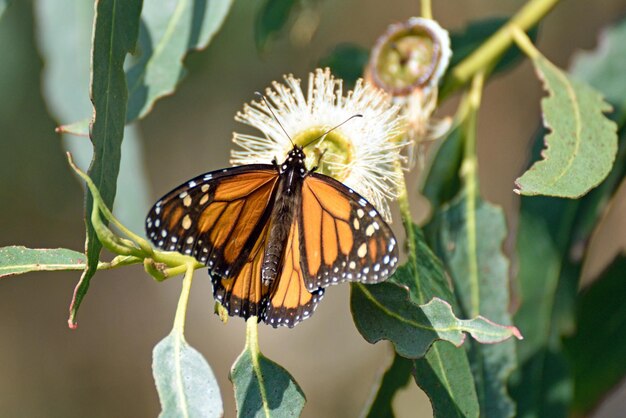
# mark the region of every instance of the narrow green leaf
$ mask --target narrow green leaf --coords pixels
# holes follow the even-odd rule
[[[385,417],[392,418],[395,416],[392,406],[393,400],[398,391],[407,386],[410,380],[413,368],[413,362],[395,353],[394,352],[393,362],[381,378],[378,388],[375,394],[363,415],[369,418]]]
[[[626,84],[624,80],[624,70],[626,66],[626,18],[618,24],[605,30],[600,39],[598,46],[594,51],[578,53],[575,57],[571,70],[572,74],[586,81],[600,91],[610,103],[617,106],[621,114],[617,119],[623,119],[626,115]]]
[[[429,397],[436,417],[446,418],[450,416],[469,417],[479,417],[479,407],[472,374],[466,352],[444,341],[434,343],[423,358],[414,361],[416,371],[415,376],[416,382]],[[450,289],[441,263],[428,246],[419,227],[413,224],[417,264],[410,263],[400,268],[393,277],[393,282],[409,289],[409,297],[413,304],[417,305],[425,303],[434,297],[439,297],[454,304],[455,299]],[[358,316],[364,316],[362,312],[355,308],[351,300],[352,312],[356,323]],[[452,411],[461,411],[460,415],[445,415]],[[387,283],[390,287],[395,285]]]
[[[345,86],[349,88],[355,85],[357,79],[363,76],[363,73],[369,59],[369,50],[358,45],[345,43],[337,45],[329,54],[320,60],[319,67],[329,67],[334,75],[339,78],[343,79]]]
[[[153,352],[153,374],[156,384],[162,409],[160,417],[164,418],[169,417],[218,418],[223,416],[223,405],[217,381],[209,365],[201,354],[186,343],[184,336],[174,329],[170,334],[156,345]]]
[[[128,69],[128,90],[129,94],[127,122],[144,117],[152,108],[157,100],[174,92],[176,87],[185,74],[183,60],[189,51],[205,49],[223,23],[234,0],[180,0],[176,2],[165,2],[158,0],[145,0],[142,15],[139,37],[139,53],[135,63]]]
[[[451,276],[463,311],[467,316],[483,315],[499,323],[507,325],[511,324],[511,318],[508,312],[509,300],[508,260],[502,251],[507,232],[505,216],[501,208],[484,201],[478,196],[470,196],[468,190],[464,188],[457,197],[439,213],[436,220],[440,234],[440,252]],[[496,345],[484,345],[472,344],[470,358],[473,368],[481,410],[481,416],[490,417],[511,417],[515,415],[515,406],[505,388],[510,374],[516,365],[515,343],[512,339]]]
[[[258,51],[264,51],[273,37],[283,30],[295,8],[299,6],[300,0],[265,0],[260,9],[257,15],[254,28],[255,40]]]
[[[85,267],[85,255],[72,250],[59,248],[55,249],[32,249],[21,246],[10,246],[0,248],[0,278],[35,271],[77,270],[83,270]]]
[[[570,79],[567,75],[540,55],[532,59],[536,69],[549,95],[541,101],[545,127],[552,131],[544,138],[548,148],[543,151],[543,160],[537,162],[521,177],[516,180],[517,192],[524,195],[546,195],[573,198],[580,197],[599,184],[610,172],[617,149],[616,124],[608,119],[603,113],[611,111],[611,106],[606,103],[598,92],[585,83]]]
[[[292,376],[281,366],[267,358],[256,349],[247,344],[244,350],[237,359],[231,370],[229,378],[233,382],[237,409],[237,416],[245,418],[252,417],[276,418],[289,417],[299,417],[306,401],[304,394]]]
[[[573,409],[581,416],[589,415],[607,393],[613,389],[626,376],[626,364],[623,357],[626,352],[626,305],[623,300],[626,290],[626,256],[622,255],[615,260],[588,289],[586,289],[577,302],[576,317],[578,326],[576,334],[566,342],[567,352],[572,361],[575,386]]]
[[[43,95],[48,105],[50,114],[61,124],[56,131],[63,134],[64,147],[68,149],[79,166],[87,167],[92,158],[93,148],[91,142],[70,135],[89,136],[90,118],[94,110],[89,99],[90,70],[89,62],[93,24],[94,6],[88,2],[77,3],[73,0],[48,0],[34,2],[37,21],[37,41],[45,64],[42,73]],[[114,211],[120,220],[132,229],[143,230],[144,218],[149,206],[149,190],[140,145],[139,131],[131,125],[126,127],[122,147],[117,196],[118,196]],[[78,121],[67,125],[62,124]],[[72,62],[71,67],[66,64]]]
[[[116,186],[120,163],[122,142],[126,117],[127,94],[126,79],[123,68],[126,55],[134,49],[137,39],[142,0],[99,0],[96,4],[95,22],[92,51],[92,82],[90,91],[94,109],[94,119],[91,126],[90,135],[94,148],[94,156],[88,172],[101,194],[106,207],[112,207],[116,192]],[[102,246],[97,238],[90,219],[93,203],[92,195],[86,194],[86,225],[87,229],[86,250],[88,265],[76,287],[70,308],[70,317],[68,321],[70,327],[76,327],[76,314],[89,287],[89,283],[96,270],[99,256]]]

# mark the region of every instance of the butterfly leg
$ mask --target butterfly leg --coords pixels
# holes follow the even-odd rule
[[[324,156],[328,149],[326,147],[322,152],[318,160],[317,164],[306,173],[305,177],[314,172],[318,169]]]

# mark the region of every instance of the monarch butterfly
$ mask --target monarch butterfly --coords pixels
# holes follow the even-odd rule
[[[206,173],[184,183],[167,194],[154,205],[146,219],[147,236],[157,247],[190,255],[207,265],[212,279],[214,296],[227,310],[230,316],[257,317],[275,328],[281,325],[292,327],[312,314],[323,296],[325,287],[344,281],[354,281],[371,284],[383,281],[394,272],[398,261],[397,243],[392,231],[374,207],[356,192],[331,177],[306,169],[303,148],[295,144],[283,163],[245,165]]]

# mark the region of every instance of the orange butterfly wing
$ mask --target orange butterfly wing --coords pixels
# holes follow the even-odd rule
[[[229,277],[222,277],[218,275],[212,275],[213,289],[214,296],[226,309],[231,316],[241,316],[247,319],[249,316],[257,316],[261,317],[265,311],[268,299],[269,291],[269,286],[263,285],[260,278],[265,246],[269,235],[267,232],[268,227],[266,225],[241,269],[236,274]]]
[[[209,173],[197,177],[183,184],[166,195],[153,206],[146,220],[146,229],[148,237],[159,248],[191,255],[209,267],[210,274],[229,277],[234,276],[243,268],[262,235],[273,203],[276,186],[279,178],[276,170],[272,165],[258,165],[243,166]]]
[[[266,311],[261,315],[264,322],[276,328],[281,325],[292,327],[312,315],[324,293],[324,289],[319,288],[311,292],[306,288],[301,261],[299,223],[296,215],[291,226],[287,241],[282,269],[277,279],[273,282]]]
[[[343,184],[327,176],[313,173],[305,178],[302,190],[302,205],[300,221],[300,248],[304,281],[308,290],[312,292],[319,288],[346,281],[356,281],[369,284],[381,282],[387,278],[395,271],[398,260],[397,242],[390,228],[374,207],[361,196]]]

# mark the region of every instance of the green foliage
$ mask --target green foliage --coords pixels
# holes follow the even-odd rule
[[[615,191],[616,183],[609,188],[601,186],[580,200],[569,200],[544,197],[522,198],[517,242],[519,294],[522,302],[515,317],[515,322],[520,328],[526,339],[524,344],[518,344],[518,354],[521,370],[512,381],[519,414],[565,416],[572,394],[572,382],[560,338],[564,334],[572,333],[575,323],[573,309],[582,265],[580,256],[573,258],[578,241],[572,239],[571,232],[575,229],[579,219],[585,218],[588,213],[598,213],[598,209],[590,204],[600,205]],[[624,172],[624,159],[615,166],[614,171]],[[542,135],[536,139],[536,154],[542,146]],[[598,198],[600,191],[605,198]]]
[[[489,38],[495,34],[500,28],[508,22],[508,18],[504,17],[491,17],[484,19],[470,22],[462,31],[452,32],[450,34],[451,48],[454,52],[450,60],[449,68],[453,68],[469,56]],[[507,71],[520,62],[523,57],[522,51],[516,46],[512,45],[505,51],[492,71],[492,75]],[[450,89],[451,78],[444,78],[442,89],[443,93]],[[535,42],[538,35],[538,28],[536,27],[529,31],[529,35]]]
[[[170,334],[156,345],[153,352],[153,372],[161,404],[162,410],[160,417],[197,417],[218,418],[223,416],[223,406],[218,384],[209,365],[199,352],[187,344],[182,333],[174,329]]]
[[[461,187],[461,181],[459,173],[463,157],[464,135],[463,129],[460,125],[463,121],[456,120],[448,134],[436,144],[427,167],[420,188],[420,192],[428,199],[433,213],[437,211],[443,204],[453,199],[457,194]],[[429,226],[425,226],[425,231],[428,236],[429,231]]]
[[[517,191],[524,195],[547,195],[574,198],[580,197],[599,184],[608,174],[611,169],[617,149],[616,125],[602,114],[611,110],[611,106],[604,102],[600,94],[586,84],[571,79],[543,57],[539,56],[532,60],[549,96],[542,100],[542,108],[545,127],[551,131],[545,138],[547,149],[542,153],[543,160],[535,163],[524,175],[516,180]]]
[[[369,50],[361,46],[345,43],[338,45],[326,56],[320,60],[319,67],[328,67],[334,75],[344,80],[348,87],[354,86],[357,79],[363,76],[363,73],[369,59]]]
[[[572,364],[574,384],[574,398],[573,409],[582,416],[590,414],[606,394],[619,384],[626,373],[626,365],[623,360],[626,349],[626,305],[623,300],[623,296],[626,292],[626,257],[621,255],[601,274],[591,286],[582,293],[576,303],[576,314],[577,332],[566,343],[567,354]]]
[[[395,353],[394,354],[392,363],[381,378],[379,386],[375,395],[372,399],[371,403],[367,408],[367,412],[366,416],[369,418],[386,417],[392,418],[395,416],[392,407],[393,400],[397,392],[409,384],[413,367],[413,362]]]
[[[517,347],[520,370],[511,378],[512,392],[518,405],[518,415],[565,417],[572,402],[577,406],[580,392],[575,392],[572,372],[580,366],[566,356],[561,338],[574,332],[578,322],[575,312],[578,285],[590,233],[626,173],[626,132],[623,125],[619,124],[620,140],[616,160],[610,173],[602,183],[581,199],[575,200],[542,197],[522,198],[517,242],[519,295],[522,302],[515,316],[515,321],[526,337],[525,342]],[[540,132],[535,141],[533,160],[538,159],[543,145],[543,132]],[[612,363],[602,364],[602,357],[594,360],[594,368],[613,367]],[[575,73],[574,77],[593,83],[593,79],[585,80],[585,73]],[[609,59],[598,66],[613,66]],[[604,89],[608,85],[603,83],[593,87]]]
[[[264,356],[253,341],[248,336],[248,341],[244,350],[237,359],[232,369],[229,377],[233,384],[235,392],[235,398],[237,405],[237,417],[256,417],[299,417],[306,401],[304,394],[292,376],[282,367]]]
[[[45,63],[42,74],[43,95],[52,115],[61,126],[56,130],[65,134],[63,143],[80,166],[86,166],[91,162],[93,151],[92,143],[81,138],[77,138],[69,134],[89,135],[90,116],[93,112],[93,107],[89,99],[90,73],[89,61],[93,24],[94,6],[88,2],[77,3],[72,0],[51,0],[34,2],[37,21],[37,39],[40,51]],[[117,186],[115,212],[123,222],[136,229],[141,229],[149,204],[148,197],[150,188],[146,177],[139,134],[136,126],[126,126],[122,144],[120,166]]]
[[[56,249],[32,249],[21,246],[0,247],[0,278],[35,271],[76,270],[83,270],[85,267],[85,258],[84,254],[74,251],[60,248]]]
[[[469,93],[464,97],[457,115],[455,126],[436,151],[423,187],[426,195],[430,197],[433,211],[432,219],[427,226],[429,240],[447,268],[455,288],[455,294],[465,316],[483,315],[508,326],[512,322],[508,312],[509,300],[508,260],[501,250],[507,233],[503,210],[486,202],[480,196],[479,191],[476,152],[476,129],[478,108],[480,101],[480,83],[474,83]],[[509,375],[516,365],[515,344],[510,340],[496,345],[482,345],[471,342],[468,353],[480,408],[480,416],[510,417],[515,415],[515,406],[505,390]]]
[[[416,371],[414,375],[416,382],[426,393],[431,401],[435,415],[439,417],[456,416],[479,416],[479,407],[477,397],[472,381],[472,375],[466,352],[445,341],[434,342],[423,358],[418,359],[413,362],[413,367]],[[405,303],[411,308],[411,312],[415,312],[420,304],[425,303],[437,295],[455,305],[455,299],[449,288],[441,262],[431,251],[418,227],[412,225],[414,233],[414,244],[415,258],[400,268],[393,277],[394,282],[410,290],[409,295],[410,301]],[[355,323],[367,321],[368,317],[361,312],[355,309],[353,300],[351,302],[352,310]],[[406,291],[400,289],[402,297],[406,297]],[[389,287],[395,284],[384,284]]]
[[[384,339],[392,341],[397,352],[404,357],[411,358],[423,357],[430,346],[436,340],[445,340],[457,346],[462,345],[465,339],[465,332],[481,343],[494,343],[503,341],[515,335],[519,337],[516,329],[496,324],[480,316],[470,320],[461,320],[455,316],[450,305],[439,298],[435,298],[427,304],[418,306],[409,301],[405,290],[390,283],[383,283],[376,286],[368,286],[357,284],[352,285],[352,310],[360,313],[354,317],[357,327],[366,340],[372,343]]]
[[[394,416],[392,405],[396,393],[414,380],[429,396],[435,417],[565,417],[572,411],[587,415],[626,374],[622,359],[626,346],[626,311],[618,295],[624,294],[625,259],[621,255],[587,291],[577,293],[590,235],[626,173],[626,84],[623,80],[626,51],[626,23],[608,30],[597,51],[579,54],[571,77],[545,59],[533,44],[540,21],[558,0],[530,0],[512,19],[492,18],[470,23],[462,32],[452,34],[452,65],[441,85],[440,99],[472,82],[461,103],[452,129],[435,149],[420,187],[432,206],[431,221],[425,226],[426,236],[412,223],[407,195],[399,198],[407,240],[407,260],[387,282],[374,285],[352,284],[350,305],[357,329],[369,343],[389,339],[394,349],[392,361],[366,411],[367,416]],[[94,8],[84,4],[75,7],[66,0],[36,2],[39,44],[44,62],[44,95],[53,116],[62,123],[60,132],[90,135],[94,150],[88,176],[69,162],[88,187],[86,210],[86,255],[68,249],[32,249],[14,246],[0,248],[0,278],[35,271],[72,270],[83,271],[71,307],[70,326],[76,326],[76,314],[95,271],[140,263],[158,282],[185,272],[183,287],[172,332],[154,347],[153,370],[164,417],[218,417],[224,414],[219,387],[208,362],[184,340],[184,320],[194,270],[205,266],[189,256],[156,250],[111,215],[124,154],[132,166],[129,179],[141,178],[141,157],[135,129],[125,125],[146,116],[160,98],[174,93],[185,74],[184,60],[189,51],[205,49],[222,25],[231,8],[233,0],[180,1],[165,5],[155,0],[99,0]],[[545,129],[535,138],[534,165],[516,182],[522,196],[516,242],[519,309],[512,320],[509,310],[509,262],[503,250],[507,229],[503,210],[483,200],[479,192],[476,126],[483,83],[522,60],[522,52],[531,58],[548,94],[541,104]],[[296,381],[284,368],[259,351],[256,318],[249,319],[246,346],[231,369],[238,417],[294,417],[300,415],[307,399]],[[260,7],[254,29],[257,48],[263,52],[286,28],[297,9],[307,5],[300,0],[266,0]],[[366,48],[342,43],[320,62],[350,86],[363,72],[370,54]],[[102,246],[117,255],[111,262],[98,261]],[[139,195],[123,199],[142,213]],[[598,89],[617,110],[607,118],[610,106],[594,88]],[[0,17],[9,2],[0,0]],[[87,66],[89,47],[92,55],[91,70]],[[474,338],[460,348],[468,333]]]
[[[415,361],[414,376],[416,382],[419,386],[428,396],[431,402],[434,418],[446,418],[450,417],[471,418],[480,416],[480,407],[472,374],[466,352],[445,341],[435,342],[424,359]]]
[[[507,232],[505,218],[502,209],[486,202],[478,196],[470,195],[465,187],[455,199],[440,212],[436,221],[440,232],[439,251],[451,275],[459,301],[464,313],[469,316],[482,315],[501,324],[508,325],[512,323],[508,310],[509,303],[508,260],[502,251]],[[512,339],[499,344],[491,345],[472,344],[469,355],[481,408],[481,416],[513,417],[515,413],[515,406],[506,392],[506,383],[510,374],[516,365],[515,343]]]
[[[290,17],[295,9],[300,6],[301,0],[265,0],[260,9],[257,15],[254,28],[256,46],[259,51],[265,51],[270,41],[280,33],[286,26]]]
[[[622,120],[626,115],[626,84],[624,80],[624,68],[626,68],[626,19],[614,26],[607,29],[600,39],[598,48],[591,52],[579,53],[573,63],[572,73],[589,83],[597,89],[602,92],[607,101],[618,107],[619,116],[615,119]]]
[[[124,132],[127,98],[126,79],[123,68],[126,55],[134,50],[139,28],[139,18],[142,4],[141,0],[124,1],[116,0],[104,0],[97,3],[95,18],[92,53],[92,83],[90,89],[90,94],[94,110],[94,118],[90,127],[90,137],[94,147],[94,154],[88,173],[100,191],[105,205],[111,207],[115,198],[121,154],[121,146]],[[97,237],[89,216],[92,212],[93,200],[88,193],[85,206],[87,235],[86,244],[87,266],[76,287],[70,308],[70,316],[68,323],[72,326],[76,326],[76,316],[81,303],[88,290],[90,281],[96,270],[102,245]]]
[[[232,4],[232,0],[209,0],[201,1],[183,0],[165,4],[158,0],[144,0],[139,37],[138,53],[135,62],[127,71],[129,97],[128,101],[127,123],[139,118],[143,118],[152,108],[157,100],[174,92],[177,85],[185,76],[183,61],[189,51],[205,49],[224,21]]]

